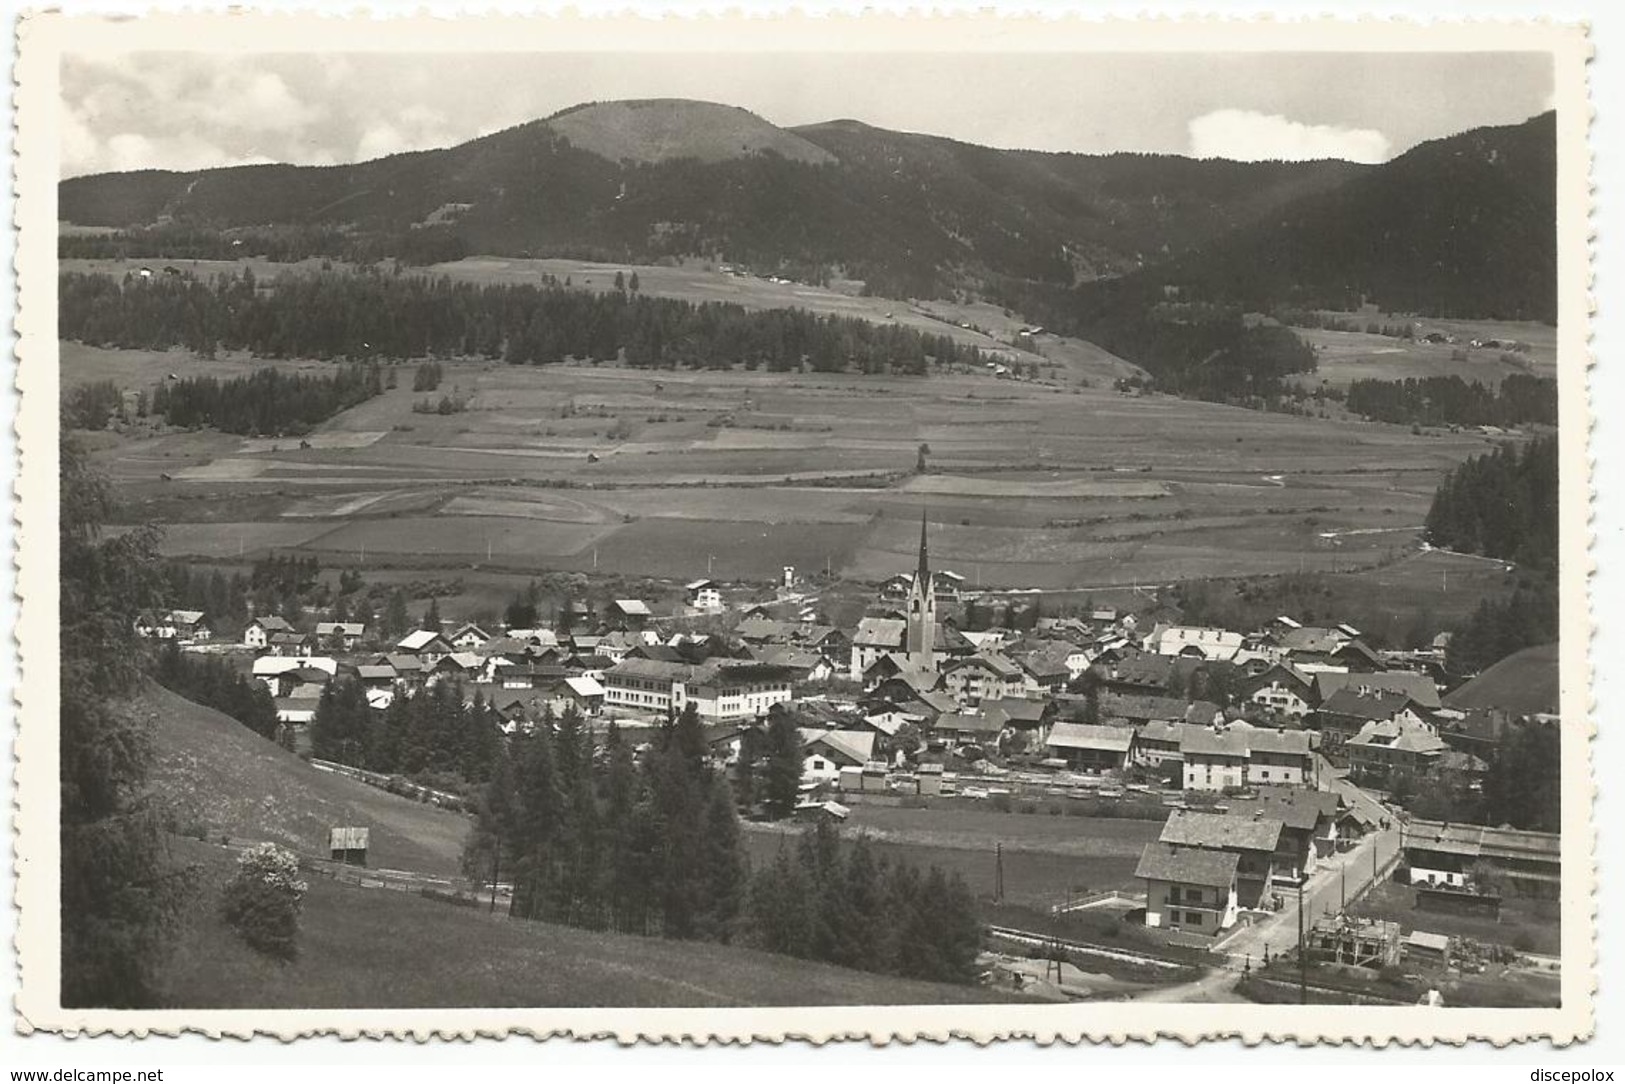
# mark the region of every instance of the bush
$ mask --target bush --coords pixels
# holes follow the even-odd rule
[[[254,950],[279,959],[290,960],[296,958],[299,915],[307,884],[298,878],[297,856],[267,841],[243,853],[239,858],[236,872],[224,889],[221,908],[223,917]]]

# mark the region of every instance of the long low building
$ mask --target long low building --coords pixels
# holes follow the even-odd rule
[[[1467,883],[1472,867],[1482,863],[1494,869],[1521,895],[1557,897],[1561,886],[1561,838],[1558,834],[1413,819],[1403,825],[1401,840],[1410,883],[1461,887]]]
[[[1124,770],[1130,758],[1135,736],[1133,728],[1062,722],[1052,728],[1045,744],[1050,757],[1065,760],[1070,769],[1093,773]]]
[[[698,665],[630,657],[605,671],[602,683],[604,706],[658,715],[681,713],[691,702],[701,718],[710,721],[732,721],[765,716],[774,705],[791,701],[794,673],[785,667],[732,659],[712,659]]]

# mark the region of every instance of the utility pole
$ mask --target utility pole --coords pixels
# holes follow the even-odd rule
[[[488,913],[494,913],[499,880],[500,864],[500,835],[494,835],[493,868],[491,887],[491,898]]]
[[[996,903],[1002,903],[1004,899],[1004,871],[1002,861],[1002,842],[996,842],[995,861],[995,878],[994,897]]]
[[[1303,888],[1304,878],[1300,876],[1298,883],[1298,948],[1300,979],[1300,1004],[1307,1004],[1307,961],[1305,937],[1305,922]]]

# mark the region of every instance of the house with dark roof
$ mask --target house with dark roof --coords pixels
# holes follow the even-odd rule
[[[270,653],[275,656],[292,657],[310,655],[313,650],[313,638],[310,634],[293,631],[272,633],[268,645]]]
[[[1183,764],[1183,787],[1188,790],[1221,791],[1246,786],[1249,747],[1245,728],[1240,726],[1219,728],[1188,726],[1181,729],[1180,753]]]
[[[1149,927],[1216,935],[1234,925],[1238,912],[1238,876],[1239,856],[1233,852],[1185,846],[1158,841],[1145,845],[1134,875],[1145,882],[1147,898],[1145,924]]]
[[[1125,695],[1102,693],[1099,698],[1099,710],[1101,717],[1122,718],[1137,726],[1154,721],[1171,722],[1187,722],[1199,725],[1210,725],[1220,713],[1218,705],[1205,701],[1191,701],[1180,698],[1159,696]]]
[[[1547,898],[1557,898],[1561,889],[1561,838],[1558,834],[1413,819],[1402,824],[1403,871],[1410,883],[1464,887],[1473,866],[1482,863],[1495,869],[1522,894]]]
[[[245,646],[258,650],[269,646],[271,635],[293,631],[293,626],[283,618],[273,615],[264,615],[252,619],[245,625],[242,636],[242,641]]]
[[[1237,691],[1238,700],[1249,703],[1276,715],[1301,721],[1318,701],[1315,697],[1315,683],[1311,677],[1289,662],[1280,662],[1269,667],[1256,676],[1243,681]]]
[[[1390,722],[1404,718],[1419,725],[1422,721],[1409,695],[1396,691],[1377,691],[1355,687],[1340,687],[1324,699],[1312,717],[1311,724],[1320,732],[1322,752],[1331,763],[1344,767],[1348,762],[1344,746],[1371,722]],[[1317,687],[1323,687],[1317,677]],[[1319,679],[1329,676],[1321,673]]]
[[[943,687],[961,707],[975,708],[987,700],[995,700],[1021,695],[1023,676],[1021,668],[1003,655],[984,651],[952,659],[940,665]]]
[[[1174,810],[1159,836],[1159,843],[1235,854],[1238,858],[1236,870],[1236,888],[1240,907],[1255,908],[1268,906],[1275,867],[1275,857],[1281,843],[1283,823],[1278,819],[1260,814],[1239,815],[1181,810]]]
[[[1264,786],[1256,789],[1253,798],[1227,800],[1226,810],[1229,815],[1280,820],[1282,829],[1274,859],[1275,878],[1294,884],[1312,874],[1320,859],[1335,851],[1338,834],[1339,799],[1333,793],[1304,787],[1282,786]]]
[[[1316,691],[1322,704],[1338,691],[1350,688],[1366,694],[1387,693],[1403,695],[1420,711],[1429,712],[1436,710],[1442,705],[1437,685],[1428,674],[1411,671],[1384,671],[1364,673],[1325,671],[1316,674]]]
[[[933,738],[950,746],[973,744],[984,745],[996,742],[1003,729],[1002,720],[981,714],[955,711],[939,715],[932,727]]]

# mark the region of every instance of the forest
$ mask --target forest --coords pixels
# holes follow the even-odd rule
[[[251,436],[303,436],[317,424],[384,391],[379,366],[353,363],[335,369],[331,374],[286,373],[272,368],[262,368],[245,377],[223,380],[210,376],[188,377],[160,383],[152,395],[150,411],[163,416],[168,424],[183,428],[210,426],[228,433]]]
[[[545,364],[566,360],[624,361],[638,367],[733,367],[926,374],[931,364],[983,365],[984,355],[949,338],[853,318],[820,316],[798,309],[752,311],[728,302],[693,303],[620,291],[597,293],[554,282],[517,286],[478,285],[419,275],[390,274],[375,270],[283,275],[266,287],[250,271],[205,282],[183,275],[150,279],[67,273],[59,277],[59,335],[91,345],[146,349],[184,347],[207,357],[221,349],[247,351],[257,356],[363,360],[475,356],[521,364]]]
[[[196,656],[183,654],[175,642],[171,641],[160,650],[153,668],[153,677],[161,685],[187,699],[225,714],[261,736],[270,739],[275,737],[279,724],[273,699],[265,683],[233,668],[231,664],[219,656]]]
[[[714,767],[693,705],[664,726],[640,756],[612,723],[601,749],[573,710],[507,741],[492,773],[464,859],[465,874],[474,880],[512,880],[512,916],[650,936],[753,944],[766,950],[915,978],[954,982],[972,982],[981,933],[974,899],[960,877],[875,860],[862,840],[843,850],[831,828],[820,829],[785,847],[773,864],[753,875],[745,858],[733,791],[722,769]]]
[[[1504,442],[1491,452],[1468,459],[1445,478],[1437,490],[1426,521],[1425,537],[1433,546],[1505,560],[1540,570],[1556,570],[1558,550],[1558,449],[1556,436],[1544,436],[1523,444]]]
[[[1513,427],[1533,423],[1553,426],[1557,425],[1558,397],[1557,380],[1511,373],[1497,386],[1465,381],[1460,376],[1412,378],[1401,381],[1354,380],[1345,395],[1349,411],[1375,421],[1403,424]]]

